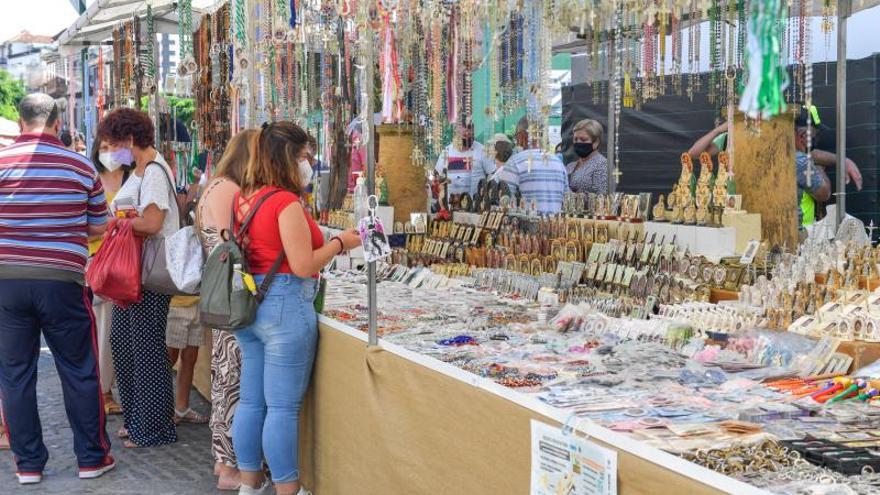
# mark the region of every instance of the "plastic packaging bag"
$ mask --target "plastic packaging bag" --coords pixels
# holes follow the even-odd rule
[[[121,307],[125,307],[132,303],[139,303],[142,299],[141,268],[141,261],[143,240],[134,233],[130,221],[113,219],[110,224],[104,236],[104,241],[101,247],[95,255],[87,271],[86,278],[87,283],[94,293],[100,297],[111,301]]]

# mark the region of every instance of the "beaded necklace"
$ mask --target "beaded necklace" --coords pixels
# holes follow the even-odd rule
[[[147,4],[146,15],[147,42],[145,48],[147,57],[146,60],[146,67],[145,76],[143,81],[144,89],[148,94],[152,94],[156,88],[156,71],[155,48],[155,29],[153,13],[151,6]]]

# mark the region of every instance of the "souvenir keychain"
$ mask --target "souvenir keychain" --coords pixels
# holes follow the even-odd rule
[[[378,261],[387,257],[391,254],[391,249],[382,224],[376,213],[376,209],[378,205],[378,198],[374,195],[368,196],[368,215],[359,221],[358,231],[362,244],[364,252],[364,260],[368,263]]]

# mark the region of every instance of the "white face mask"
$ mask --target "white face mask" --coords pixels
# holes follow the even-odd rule
[[[305,187],[310,184],[312,179],[313,171],[312,167],[308,160],[303,159],[299,163],[299,172],[301,176],[302,185]]]
[[[123,164],[114,158],[113,153],[108,151],[100,152],[98,157],[100,162],[108,172],[113,172],[122,166]]]

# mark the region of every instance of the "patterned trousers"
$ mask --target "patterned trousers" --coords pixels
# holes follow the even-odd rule
[[[212,432],[212,450],[215,462],[220,462],[231,467],[237,467],[236,458],[232,442],[232,426],[234,414],[239,401],[240,391],[241,353],[235,337],[231,332],[213,329],[212,334],[211,391],[212,411],[210,421],[210,425]]]
[[[142,302],[123,309],[115,305],[113,309],[110,339],[119,393],[124,415],[125,427],[129,432],[131,441],[142,447],[162,445],[177,442],[176,429],[173,421],[174,411],[174,399],[172,373],[167,354],[165,336],[170,300],[170,296],[144,290]]]

